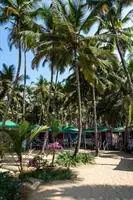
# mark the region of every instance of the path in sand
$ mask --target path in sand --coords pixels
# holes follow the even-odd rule
[[[58,184],[44,185],[40,186],[37,190],[32,192],[28,200],[133,200],[133,158],[131,155],[127,155],[122,153],[110,152],[102,153],[100,157],[96,158],[96,165],[87,166],[81,167],[75,170],[78,172],[79,176],[78,176],[81,180],[75,183],[71,183],[67,182],[63,184]]]

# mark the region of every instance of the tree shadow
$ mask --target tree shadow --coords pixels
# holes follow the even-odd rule
[[[103,151],[100,153],[100,157],[107,158],[116,158],[120,157],[129,158],[133,158],[133,155],[122,151]]]
[[[131,186],[121,186],[103,185],[91,185],[93,186],[88,185],[84,185],[82,186],[78,186],[60,187],[58,190],[55,186],[50,188],[51,189],[45,189],[43,192],[42,190],[33,192],[29,199],[30,200],[33,198],[35,200],[39,199],[40,200],[52,200],[56,199],[57,200],[61,199],[68,200],[66,199],[77,200],[133,200],[133,191]]]
[[[133,159],[121,158],[120,162],[119,163],[114,170],[127,171],[133,171]]]

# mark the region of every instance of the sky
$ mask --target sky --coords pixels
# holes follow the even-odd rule
[[[0,71],[2,67],[3,62],[4,63],[8,65],[12,65],[13,64],[17,69],[18,57],[18,51],[14,46],[10,52],[7,40],[8,42],[8,30],[4,28],[8,26],[8,25],[4,26],[0,26],[0,48],[2,48],[2,51],[0,51]],[[30,52],[28,52],[27,57],[27,74],[29,75],[30,79],[28,80],[29,84],[31,82],[33,82],[41,75],[49,81],[50,79],[50,72],[48,64],[45,67],[39,66],[38,70],[34,69],[33,71],[31,68],[31,62],[33,58],[33,54]],[[69,76],[70,73],[68,67],[63,75],[59,75],[59,81],[61,81]],[[129,9],[128,7],[124,13],[125,14],[132,8],[130,7]],[[23,58],[22,60],[22,68],[23,70]],[[93,27],[92,31],[94,31],[95,27]],[[23,72],[21,69],[21,73],[23,73]]]

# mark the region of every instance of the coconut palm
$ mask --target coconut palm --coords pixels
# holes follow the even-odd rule
[[[13,85],[11,92],[9,96],[9,100],[7,103],[5,112],[3,118],[3,124],[4,126],[5,122],[12,99],[14,94],[14,90],[17,84],[20,72],[21,67],[22,53],[22,44],[21,37],[19,34],[19,33],[22,28],[24,24],[30,24],[32,20],[31,19],[30,15],[31,9],[36,1],[37,0],[33,1],[28,0],[22,1],[10,0],[12,1],[6,0],[4,0],[0,2],[1,6],[0,19],[0,23],[4,24],[9,23],[11,23],[11,27],[9,37],[10,46],[12,46],[14,44],[18,50],[18,64],[16,76]]]
[[[15,67],[12,65],[8,66],[5,64],[3,64],[2,70],[0,72],[1,91],[0,95],[4,102],[5,104],[9,99],[9,95],[12,89],[12,84],[14,83],[15,79]],[[16,87],[14,91],[14,95],[11,102],[10,107],[11,111],[14,117],[15,115],[13,110],[16,110],[16,106],[17,104],[21,104],[22,102],[22,95],[21,97],[22,88],[20,84],[20,83],[23,79],[23,77],[21,76],[19,76],[18,82]]]
[[[3,99],[6,95],[6,93],[7,95],[9,91],[10,93],[11,84],[14,79],[15,67],[12,65],[8,66],[5,64],[3,64],[2,69],[0,71],[0,80],[1,86],[0,99]]]
[[[55,31],[54,37],[57,37],[58,42],[58,46],[54,46],[54,50],[58,55],[62,55],[61,61],[65,63],[66,66],[71,65],[73,66],[73,69],[76,75],[77,87],[78,100],[78,104],[79,134],[78,140],[75,151],[74,156],[78,153],[80,147],[82,130],[82,121],[81,102],[80,79],[80,75],[81,71],[85,76],[87,80],[94,84],[96,77],[95,71],[93,65],[95,64],[96,68],[101,68],[101,70],[105,72],[107,66],[110,67],[109,60],[105,60],[104,56],[108,55],[110,60],[112,55],[107,51],[102,48],[96,48],[97,41],[101,39],[101,37],[96,35],[91,37],[82,33],[86,28],[87,24],[89,30],[89,23],[92,19],[88,17],[87,12],[87,7],[84,7],[83,3],[70,1],[63,3],[60,1],[53,1],[53,14],[56,33]],[[59,39],[58,37],[59,34]]]
[[[100,22],[99,23],[98,33],[102,33],[104,32],[109,33],[109,32],[115,35],[115,37],[113,39],[111,38],[107,40],[112,51],[114,47],[114,43],[115,43],[123,68],[125,72],[126,77],[127,77],[132,96],[133,94],[133,83],[132,83],[130,75],[128,71],[127,66],[125,59],[125,54],[129,47],[132,42],[131,39],[132,33],[132,29],[131,27],[127,27],[128,22],[132,20],[133,12],[132,8],[124,17],[123,14],[123,9],[133,4],[133,1],[119,1],[117,0],[113,1],[109,0],[103,1],[96,1],[90,0],[92,1],[86,1],[89,6],[89,7],[93,8],[92,12],[94,16],[96,16],[95,20]],[[119,39],[119,36],[123,36],[121,37]]]
[[[46,81],[47,80],[42,77],[44,76],[40,76],[36,83],[35,82],[34,95],[36,96],[36,100],[37,104],[40,104],[40,111],[39,124],[42,124],[44,121],[47,115],[46,109],[47,111],[47,105],[48,97],[49,83]]]
[[[64,3],[60,1],[53,1],[52,6],[48,9],[52,10],[52,17],[50,13],[50,23],[52,20],[52,29],[43,28],[40,33],[39,40],[36,45],[35,49],[36,53],[33,63],[35,65],[39,64],[40,60],[44,59],[44,63],[48,61],[55,67],[62,66],[67,66],[72,65],[74,71],[76,75],[77,87],[78,101],[79,115],[78,120],[79,118],[79,136],[77,145],[75,151],[75,156],[79,149],[81,140],[82,128],[82,121],[81,102],[79,74],[80,72],[80,68],[82,69],[85,76],[90,82],[94,83],[95,78],[95,72],[93,68],[94,62],[97,68],[99,64],[102,68],[104,72],[106,65],[110,66],[108,60],[106,60],[104,55],[108,55],[109,58],[111,58],[110,52],[103,49],[104,48],[100,48],[95,47],[96,41],[102,37],[99,36],[90,37],[83,34],[84,28],[86,28],[87,21],[91,20],[85,15],[87,7],[84,8],[83,4],[81,2],[77,3],[70,1]],[[44,19],[47,22],[46,14],[45,15]],[[88,63],[90,64],[88,68]],[[52,73],[53,75],[53,71],[51,69]],[[103,39],[103,34],[102,36]]]

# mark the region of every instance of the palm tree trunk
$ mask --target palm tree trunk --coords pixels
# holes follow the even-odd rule
[[[128,82],[132,96],[133,96],[133,84],[131,78],[131,77],[126,66],[126,65],[122,52],[120,47],[119,42],[117,35],[117,29],[116,31],[115,27],[112,17],[111,13],[109,13],[110,20],[113,32],[115,35],[115,40],[117,49],[120,57],[123,68],[128,81]]]
[[[25,120],[26,108],[26,99],[25,101],[26,93],[26,79],[27,71],[26,73],[27,63],[26,54],[26,50],[24,47],[24,85],[23,98],[23,109],[22,120],[24,121]]]
[[[53,150],[52,160],[51,165],[53,168],[54,166],[55,158],[56,150]]]
[[[19,165],[20,168],[19,169],[21,175],[23,172],[23,166],[22,153],[18,156],[19,163],[20,167]]]
[[[44,117],[44,111],[43,98],[43,94],[41,92],[41,103],[40,112],[39,123],[38,121],[39,125],[41,125],[43,117]]]
[[[57,68],[56,76],[55,85],[57,86],[58,81],[59,69]]]
[[[44,136],[44,140],[42,148],[42,153],[43,155],[47,144],[48,136],[48,131],[47,131]]]
[[[78,154],[80,147],[81,142],[82,130],[82,113],[81,100],[81,96],[80,85],[79,72],[79,68],[77,64],[77,54],[75,49],[75,62],[74,60],[75,64],[74,62],[76,73],[76,78],[77,86],[78,102],[78,125],[79,131],[77,143],[75,149],[73,156],[77,157],[75,156]]]
[[[11,88],[11,93],[9,95],[9,99],[6,104],[4,115],[2,120],[3,124],[3,128],[5,126],[5,122],[8,114],[9,108],[13,98],[15,88],[16,88],[18,81],[20,73],[21,67],[21,62],[22,58],[21,51],[21,42],[19,42],[18,53],[18,65],[15,81],[13,83],[12,90]]]
[[[49,89],[48,101],[47,105],[48,119],[49,121],[49,111],[51,99],[52,90],[53,84],[53,79],[54,73],[53,66],[51,66],[51,81]]]
[[[47,123],[49,124],[50,118],[49,107],[50,109],[51,94],[53,85],[53,80],[54,72],[52,64],[51,66],[51,81],[49,89],[48,101],[47,106],[47,117],[48,115],[47,119]],[[48,130],[45,134],[44,139],[42,150],[43,155],[44,154],[44,150],[45,150],[48,138]]]
[[[98,136],[97,123],[97,117],[96,104],[95,88],[95,86],[92,87],[93,93],[93,102],[94,116],[94,123],[95,137],[95,147],[96,153],[95,151],[95,156],[98,156],[99,151],[98,146]]]

